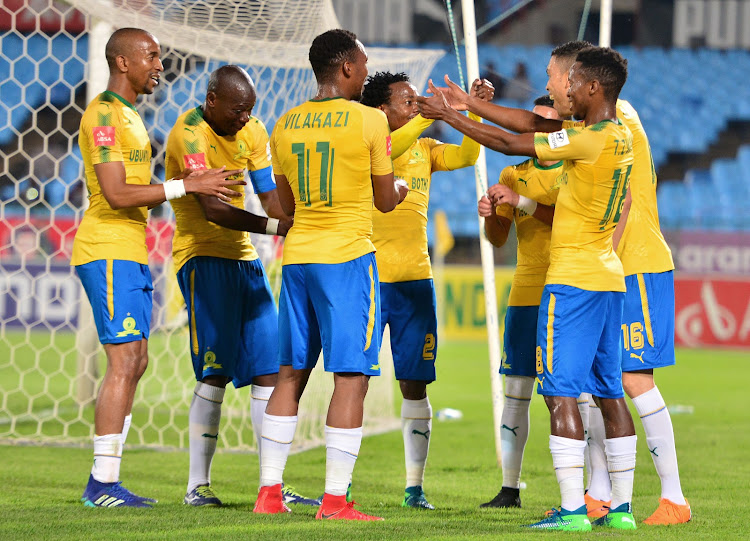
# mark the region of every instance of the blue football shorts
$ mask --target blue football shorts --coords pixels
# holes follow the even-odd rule
[[[537,328],[536,368],[539,394],[551,396],[577,397],[584,391],[599,397],[615,399],[623,397],[621,370],[621,339],[620,324],[622,317],[625,292],[589,291],[566,285],[549,284],[544,287],[539,313]]]
[[[278,317],[275,302],[261,260],[244,261],[204,256],[190,258],[177,272],[179,286],[187,305],[190,334],[190,349],[196,380],[200,381],[209,376],[224,376],[231,379],[236,389],[251,384],[253,377],[278,373]]]
[[[391,346],[395,375],[398,380],[409,380],[431,382],[436,380],[435,366],[437,349],[437,325],[436,298],[433,279],[411,281],[380,284],[381,304],[381,333],[389,325]]]
[[[675,313],[674,280],[672,271],[660,273],[635,274],[625,277],[627,291],[625,299],[624,312],[621,328],[623,338],[622,371],[627,372],[675,365],[674,337]]]
[[[279,364],[290,365],[295,369],[312,369],[316,364],[322,348],[325,371],[336,373],[361,373],[369,376],[380,375],[378,355],[381,340],[380,307],[380,291],[377,268],[374,253],[369,253],[350,261],[337,264],[292,264],[283,266],[279,310]]]
[[[537,377],[535,358],[539,306],[508,306],[505,317],[505,328],[504,332],[502,361],[499,373],[511,376]]]
[[[152,298],[153,287],[150,270],[147,265],[125,260],[98,260],[74,267],[90,301],[100,342],[104,344],[117,344],[148,339],[149,335],[153,303]]]

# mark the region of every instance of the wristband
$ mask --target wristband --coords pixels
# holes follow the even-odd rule
[[[526,212],[529,216],[533,215],[537,208],[537,202],[522,195],[519,195],[519,200],[516,206],[517,208]]]
[[[266,230],[266,234],[271,235],[275,235],[278,233],[279,219],[269,218],[267,219]]]
[[[166,200],[170,200],[182,197],[186,195],[186,191],[184,185],[183,179],[170,179],[163,184],[165,195]]]

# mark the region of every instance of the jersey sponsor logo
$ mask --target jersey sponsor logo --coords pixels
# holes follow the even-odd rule
[[[98,126],[93,128],[93,137],[95,146],[113,146],[115,143],[115,126]]]
[[[549,145],[551,149],[556,149],[567,145],[570,143],[567,131],[565,129],[555,132],[549,133],[548,136]]]
[[[392,140],[390,135],[389,134],[386,138],[386,152],[388,156],[390,156],[392,152]]]
[[[184,156],[184,160],[186,168],[189,168],[195,171],[207,169],[207,164],[205,154],[201,152],[202,153],[189,154]]]

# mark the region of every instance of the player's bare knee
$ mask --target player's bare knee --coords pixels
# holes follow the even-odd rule
[[[421,400],[427,397],[426,391],[427,385],[426,381],[410,380],[399,380],[399,385],[403,398],[409,400]]]
[[[623,388],[628,396],[632,399],[649,391],[655,387],[655,384],[652,370],[647,371],[623,372],[622,376]]]

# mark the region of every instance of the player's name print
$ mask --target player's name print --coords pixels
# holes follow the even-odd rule
[[[323,113],[308,113],[304,115],[297,113],[287,115],[284,120],[284,129],[293,129],[297,130],[301,129],[322,128],[340,128],[347,127],[349,118],[349,112],[338,111]]]

